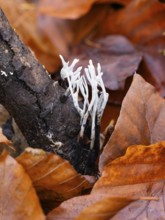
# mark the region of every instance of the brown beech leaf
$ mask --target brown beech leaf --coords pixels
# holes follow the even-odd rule
[[[39,200],[33,187],[30,179],[21,165],[16,162],[13,158],[8,155],[6,151],[2,151],[4,152],[0,155],[0,218],[1,220],[12,219],[16,219],[27,220],[31,219],[36,220],[43,220],[46,218],[45,217],[39,203]]]
[[[121,111],[113,133],[112,133],[111,137],[106,145],[100,158],[100,169],[114,159],[124,154],[128,146],[140,144],[147,145],[161,141],[165,139],[165,133],[164,129],[165,123],[165,103],[163,98],[156,92],[155,88],[148,83],[144,81],[144,79],[139,75],[135,74],[132,84],[126,96],[123,101]]]
[[[70,24],[72,29],[73,34],[74,32],[73,45],[75,46],[79,43],[83,41],[88,37],[86,36],[90,36],[92,33],[105,18],[106,14],[108,13],[109,9],[106,4],[101,4],[103,5],[95,5],[87,14],[80,18],[75,20],[70,20]],[[71,54],[70,52],[69,56],[69,58]],[[94,18],[96,19],[93,19]]]
[[[75,219],[78,220],[82,220],[86,219],[91,220],[107,220],[114,216],[118,211],[126,206],[133,201],[131,199],[121,198],[106,198],[102,200],[98,202],[97,202],[83,210],[80,215]]]
[[[154,78],[158,88],[163,96],[165,93],[165,86],[164,88],[165,80],[164,70],[165,68],[165,55],[164,57],[165,41],[164,33],[165,27],[165,5],[158,1],[154,0],[133,0],[125,7],[120,10],[109,13],[105,19],[106,21],[102,22],[99,26],[100,28],[97,33],[98,33],[97,37],[101,37],[106,35],[119,34],[128,37],[129,40],[134,43],[141,52],[143,52],[144,58],[144,63],[147,68],[149,72]]]
[[[94,3],[115,3],[122,4],[124,5],[131,1],[129,0],[84,0],[75,1],[77,0],[67,0],[69,1],[61,0],[62,1],[54,0],[55,1],[47,0],[40,0],[38,8],[40,13],[58,17],[61,18],[77,19],[78,18],[87,13],[91,8]]]
[[[146,70],[150,73],[154,80],[154,84],[151,80],[150,82],[149,76],[147,76],[147,74],[144,74],[144,76],[146,79],[146,80],[154,85],[163,97],[165,97],[165,78],[164,74],[165,64],[165,55],[163,55],[165,48],[165,43],[164,41],[164,45],[160,46],[161,47],[157,49],[152,47],[147,48],[144,52],[143,50],[144,60],[146,65],[141,66],[145,68],[146,66]],[[159,40],[158,42],[160,42]],[[165,37],[164,38],[165,40]],[[146,78],[145,76],[146,75]]]
[[[57,50],[58,53],[68,57],[67,59],[70,60],[70,49],[76,45],[88,35],[90,34],[92,30],[98,26],[98,23],[101,23],[105,16],[109,10],[110,9],[105,6],[107,5],[101,5],[98,7],[93,7],[90,11],[89,13],[78,19],[74,20],[63,19],[45,14],[44,15],[38,11],[38,21],[37,21],[40,31],[47,36]],[[56,60],[59,60],[59,56],[58,59]],[[92,18],[95,17],[95,19]],[[52,1],[51,4],[52,6]]]
[[[82,211],[77,219],[78,220],[84,219],[95,220],[120,220],[118,219],[126,220],[130,220],[135,219],[139,220],[144,219],[149,220],[153,219],[154,220],[164,219],[165,213],[165,207],[164,203],[165,195],[165,181],[159,181],[159,182],[139,184],[133,185],[127,185],[127,198],[122,197],[119,201],[117,197],[115,198],[110,198],[103,199],[98,202],[93,204]],[[123,191],[126,190],[125,186],[120,186],[122,187],[116,189],[117,194],[122,194]],[[132,187],[134,188],[134,193],[136,195],[132,196],[132,203],[130,198],[132,191],[130,194],[128,187],[130,188],[130,192]],[[114,203],[108,203],[108,200],[112,201],[113,199]],[[111,186],[109,189],[109,194],[111,194]],[[144,191],[140,192],[139,188]],[[117,189],[122,191],[117,192]],[[141,196],[143,194],[146,196]],[[97,193],[97,191],[94,192]]]
[[[119,215],[120,215],[120,218],[116,218],[117,220],[122,219],[129,220],[135,219],[139,214],[146,215],[146,213],[149,213],[149,216],[155,215],[159,212],[158,216],[162,216],[165,215],[164,210],[164,206],[163,201],[165,197],[164,190],[165,181],[160,181],[158,182],[142,183],[129,185],[115,186],[106,186],[98,187],[93,189],[90,195],[76,197],[63,202],[60,206],[51,211],[47,216],[47,220],[64,220],[62,219],[72,220],[77,218],[85,213],[87,216],[87,213],[96,219],[103,220],[108,219],[112,219]],[[126,205],[130,203],[126,208],[127,211],[123,215],[119,214],[123,212],[119,210]],[[115,211],[114,208],[115,208],[113,204],[119,204],[119,197],[121,206],[117,206],[117,208]],[[113,218],[108,217],[112,214],[112,209],[115,215]],[[106,199],[114,202],[114,203],[107,204]],[[136,218],[140,220],[145,218]],[[83,218],[86,219],[94,219],[92,218]],[[96,215],[92,215],[94,211]],[[129,214],[131,209],[131,215]],[[131,202],[131,200],[134,201],[136,202]],[[106,206],[104,210],[104,205]],[[98,206],[100,208],[97,210]],[[150,220],[151,218],[147,218]]]
[[[29,46],[34,52],[36,56],[43,65],[45,65],[46,69],[51,72],[58,68],[61,65],[60,60],[58,56],[58,53],[55,46],[54,45],[44,33],[39,30],[37,22],[37,15],[35,5],[31,3],[31,4],[24,0],[18,0],[14,1],[8,0],[0,0],[0,5],[3,10],[5,13],[12,27],[16,29],[17,34],[21,37],[25,44]]]
[[[130,76],[134,74],[137,70],[140,62],[141,60],[141,53],[137,52],[133,45],[124,37],[122,36],[115,35],[113,36],[109,36],[93,42],[85,42],[88,44],[83,44],[79,46],[73,51],[72,56],[72,60],[76,57],[80,59],[79,64],[85,67],[89,64],[89,59],[92,59],[96,67],[97,63],[101,63],[102,71],[104,72],[103,77],[103,78],[106,88],[113,90],[116,90],[123,89],[125,84],[125,80]]]
[[[89,206],[97,201],[99,201],[100,197],[99,195],[98,197],[96,193],[94,196],[89,195],[83,196],[74,197],[74,198],[68,200],[63,202],[60,206],[51,211],[47,216],[47,220],[57,220],[55,219],[62,220],[66,219],[68,220],[72,220],[76,218],[81,212],[84,208]]]
[[[160,143],[148,146],[132,146],[127,149],[126,155],[111,162],[109,165],[105,166],[101,177],[95,185],[90,195],[73,198],[64,202],[57,208],[50,212],[47,217],[48,220],[57,219],[87,219],[97,220],[120,219],[158,219],[164,219],[165,213],[165,204],[164,206],[165,192],[164,188],[165,186],[165,166],[164,162],[165,142]]]
[[[101,178],[99,179],[95,185],[95,187],[108,186],[124,185],[141,183],[160,180],[165,179],[165,141],[161,142],[147,146],[141,145],[135,145],[127,148],[126,154],[124,156],[117,158],[113,161],[106,165],[103,170]]]
[[[140,197],[149,196],[151,196],[150,191],[152,184],[148,183],[146,184],[139,184],[120,186],[114,186],[116,187],[110,186],[104,186],[100,187],[100,186],[96,187],[93,189],[91,194],[89,195],[75,197],[66,201],[64,201],[61,205],[50,212],[47,217],[47,220],[57,220],[55,219],[61,220],[65,219],[72,220],[79,216],[82,211],[86,208],[89,207],[94,204],[107,198],[112,199],[117,202],[119,198],[123,198],[123,208],[125,203],[125,202],[129,200],[135,200]]]
[[[161,39],[165,26],[164,22],[165,5],[161,4],[159,1],[151,0],[136,0],[132,1],[125,7],[120,10],[114,12],[109,14],[106,19],[108,19],[100,27],[100,33],[101,35],[110,34],[117,34],[115,33],[121,34],[128,37],[130,39],[135,43],[142,44],[144,45],[154,41],[155,40],[159,38]],[[132,18],[131,20],[129,19]]]
[[[101,23],[105,16],[109,10],[106,5],[99,5],[99,7],[96,7],[96,6],[91,9],[89,13],[80,18],[75,20],[61,19],[57,17],[47,15],[43,15],[43,14],[39,12],[38,21],[38,25],[40,29],[48,37],[57,49],[59,53],[63,55],[69,57],[66,59],[70,60],[70,48],[76,45],[88,35],[90,34],[92,30],[98,26],[98,23]],[[95,19],[92,18],[95,17]],[[51,4],[52,6],[52,1]]]
[[[51,200],[62,201],[64,200],[80,194],[83,190],[92,187],[93,183],[89,182],[86,178],[76,172],[76,171],[69,163],[69,162],[54,154],[45,152],[43,150],[39,149],[26,148],[24,152],[18,157],[17,156],[17,161],[23,166],[32,180],[33,184],[36,189],[39,196],[42,200],[46,199],[47,200]]]

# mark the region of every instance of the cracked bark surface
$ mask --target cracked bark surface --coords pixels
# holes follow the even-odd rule
[[[41,148],[45,150],[54,152],[66,159],[75,167],[77,171],[83,174],[94,174],[96,170],[95,162],[99,152],[99,127],[96,128],[97,132],[96,134],[95,147],[92,151],[89,147],[90,131],[90,123],[89,121],[85,129],[85,136],[83,140],[78,141],[78,136],[80,129],[80,117],[73,104],[71,96],[70,96],[63,100],[65,90],[59,83],[52,80],[45,69],[37,60],[31,50],[24,45],[19,38],[8,22],[2,10],[0,10],[0,102],[8,111],[15,120],[30,146],[35,148],[36,147]],[[63,145],[59,144],[60,141]]]

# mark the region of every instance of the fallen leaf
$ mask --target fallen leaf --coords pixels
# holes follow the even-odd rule
[[[163,220],[165,216],[165,207],[164,203],[165,195],[165,182],[163,181],[159,182],[157,182],[150,185],[151,188],[150,189],[148,188],[149,192],[150,190],[150,195],[153,195],[153,199],[145,199],[130,203],[127,207],[117,213],[111,220],[120,220],[118,219],[126,220],[130,220],[135,219],[139,220],[143,219],[150,220],[158,220],[162,219]]]
[[[103,199],[98,202],[97,202],[86,208],[81,212],[78,218],[75,219],[80,220],[80,219],[99,220],[110,220],[108,219],[115,220],[120,220],[118,219],[126,220],[130,220],[135,219],[139,220],[144,219],[148,220],[152,219],[155,220],[164,219],[165,213],[164,209],[165,211],[164,201],[165,195],[164,191],[165,187],[165,181],[158,181],[160,182],[140,184],[135,185],[134,190],[135,190],[136,196],[133,196],[131,202],[131,197],[130,198],[128,197],[132,195],[129,192],[129,188],[131,189],[134,185],[127,185],[127,196],[125,199],[124,197],[119,199],[115,196],[117,198],[109,198]],[[143,189],[143,193],[146,195],[151,195],[149,196],[143,197],[143,196],[138,198],[138,196],[142,194],[142,193],[139,193],[139,189],[137,188]],[[123,197],[122,192],[126,189],[125,186],[121,186],[123,187],[118,188],[118,190],[122,190],[118,193],[116,194],[121,194]],[[111,195],[111,188],[109,188],[109,195]],[[114,203],[110,203],[113,201],[114,201]],[[116,187],[116,191],[117,193],[117,188]],[[108,201],[111,201],[109,204]],[[95,193],[97,193],[96,190]]]
[[[83,208],[87,207],[92,204],[99,200],[100,197],[94,198],[90,195],[85,195],[87,196],[81,196],[75,197],[66,201],[65,201],[58,207],[52,210],[47,216],[47,220],[65,220],[63,219],[71,220],[75,219],[81,212],[83,209]]]
[[[127,148],[126,153],[124,156],[117,158],[113,161],[106,165],[103,170],[101,178],[99,179],[95,185],[96,189],[97,187],[106,186],[113,186],[133,184],[142,183],[153,181],[157,181],[160,180],[165,179],[165,141],[161,142],[147,146],[141,145],[135,145]]]
[[[8,155],[6,151],[3,151],[3,152],[0,157],[0,218],[1,220],[12,219],[16,219],[27,220],[31,219],[36,220],[44,220],[45,218],[35,191],[32,185],[32,183],[29,177],[26,173],[22,166],[16,162],[13,158]]]
[[[88,38],[98,26],[104,20],[106,16],[109,11],[109,9],[106,4],[103,4],[99,5],[95,5],[87,14],[82,17],[78,18],[80,19],[73,20],[70,23],[72,30],[73,34],[74,32],[73,39],[73,45],[76,46],[81,42],[83,41],[87,41]],[[69,58],[71,56],[73,52],[69,54]],[[96,19],[93,19],[94,18]]]
[[[79,46],[72,52],[72,56],[70,57],[71,61],[75,57],[80,59],[79,64],[79,65],[84,66],[84,67],[88,65],[89,61],[91,58],[95,66],[97,66],[97,63],[101,63],[102,70],[104,74],[103,73],[103,78],[105,85],[107,89],[115,90],[124,89],[126,79],[137,71],[139,64],[141,60],[141,53],[137,52],[133,45],[124,37],[122,36],[118,36],[114,35],[116,36],[111,36],[103,38],[99,40],[91,42],[92,45],[83,44]]]
[[[164,21],[164,18],[165,6],[159,2],[154,0],[134,0],[136,1],[131,1],[127,6],[122,8],[121,10],[115,11],[109,14],[106,19],[107,19],[101,27],[100,25],[100,35],[115,34],[121,34],[128,37],[130,39],[135,43],[142,44],[144,45],[157,38],[158,37],[162,37],[165,25],[163,21]]]
[[[86,219],[91,220],[108,220],[112,217],[120,210],[126,206],[133,201],[131,199],[121,198],[107,198],[102,200],[98,202],[97,202],[83,210],[80,215],[75,219],[78,220],[82,220]]]
[[[112,215],[111,211],[113,210],[113,203],[111,204],[107,203],[107,200],[112,201],[116,201],[117,205],[120,197],[121,206],[117,206],[116,212],[114,213],[117,217],[124,209],[120,211],[121,208],[130,203],[126,208],[128,212],[120,216],[120,218],[115,219],[124,219],[122,218],[129,219],[133,219],[142,213],[144,214],[150,211],[151,207],[155,213],[159,212],[160,214],[158,216],[165,214],[163,209],[164,203],[163,205],[164,189],[165,181],[154,182],[129,185],[115,186],[106,186],[98,187],[93,189],[91,195],[80,196],[73,198],[63,202],[60,206],[51,211],[47,216],[47,220],[62,220],[64,219],[71,220],[75,219],[85,212],[88,216],[95,212],[94,218],[101,220],[112,219],[116,217],[111,218],[110,219],[108,215]],[[96,209],[99,205],[100,209]],[[91,218],[83,218],[86,219],[93,219]],[[116,213],[118,209],[119,213]],[[129,214],[131,209],[131,215]],[[143,219],[142,217],[138,220]],[[123,198],[123,203],[121,202]],[[131,200],[136,202],[131,202]],[[104,210],[104,205],[106,206]],[[108,217],[109,218],[103,218]]]
[[[165,79],[164,75],[165,63],[165,56],[163,55],[163,51],[165,47],[165,43],[164,41],[164,46],[162,46],[162,49],[159,49],[149,48],[145,51],[143,52],[144,54],[144,58],[146,65],[146,66],[153,78],[154,78],[155,82],[153,84],[152,82],[147,75],[146,80],[154,85],[163,97],[165,97]]]
[[[65,0],[61,0],[60,3],[58,0],[54,0],[53,2],[50,0],[40,0],[39,3],[38,9],[40,13],[49,15],[54,16],[65,19],[76,19],[87,13],[91,8],[94,3],[116,3],[124,5],[128,4],[131,1],[129,0],[89,0],[83,1],[85,0],[78,0],[80,1],[73,0],[69,0],[66,2]]]
[[[165,182],[165,165],[164,161],[165,153],[165,141],[160,143],[148,146],[132,146],[127,149],[125,156],[118,158],[105,166],[102,175],[95,185],[90,195],[73,198],[64,202],[58,207],[48,214],[47,219],[86,219],[98,220],[119,219],[146,219],[162,219],[165,214],[164,200],[165,196],[164,192]],[[152,214],[155,218],[151,218]]]
[[[100,5],[99,7],[93,7],[90,11],[89,13],[78,19],[74,20],[61,19],[57,17],[53,17],[48,14],[44,14],[44,16],[39,10],[38,21],[38,25],[40,29],[51,41],[57,49],[58,52],[64,56],[67,56],[69,61],[71,55],[70,48],[74,47],[76,45],[87,36],[92,32],[92,30],[96,28],[100,22],[104,19],[106,14],[109,9],[104,5]],[[51,9],[52,7],[52,1],[51,3]],[[92,18],[95,17],[95,19]]]
[[[119,10],[115,11],[109,13],[105,19],[99,26],[96,37],[102,37],[106,35],[112,35],[117,34],[122,35],[128,38],[134,44],[137,49],[143,53],[144,60],[144,64],[147,66],[150,73],[154,78],[158,88],[161,94],[165,97],[165,86],[164,88],[165,80],[164,74],[165,64],[165,55],[164,57],[165,41],[164,33],[165,27],[165,5],[158,1],[152,0],[136,0],[131,2],[126,6]]]
[[[34,186],[36,190],[39,195],[40,199],[47,200],[62,201],[72,197],[80,194],[84,190],[92,187],[93,183],[92,181],[89,182],[86,178],[76,172],[76,171],[69,163],[69,162],[54,154],[45,152],[43,150],[39,149],[26,148],[24,152],[18,157],[17,156],[17,161],[23,166],[32,180]]]
[[[114,159],[124,154],[128,146],[142,144],[147,145],[165,140],[164,122],[165,120],[165,103],[163,98],[156,92],[155,88],[148,83],[144,81],[144,79],[139,75],[135,74],[132,84],[125,98],[124,98],[120,114],[113,133],[112,134],[101,155],[99,165],[101,170],[106,165]]]
[[[151,183],[149,196],[153,196],[158,199],[150,199],[146,202],[142,202],[138,201],[131,204],[121,212],[119,211],[113,219],[136,219],[138,216],[138,219],[163,219],[165,207],[163,202],[165,197],[164,190],[165,168],[164,159],[165,161],[165,142],[161,142],[148,146],[136,145],[128,147],[125,155],[121,157],[114,160],[104,167],[101,177],[95,185],[92,193],[98,193],[97,190],[102,190],[102,187],[106,189],[109,188],[106,192],[111,194],[111,186],[130,186],[130,191],[134,184],[147,183]],[[89,206],[88,211],[88,215],[91,211]],[[137,192],[136,196],[140,198]]]

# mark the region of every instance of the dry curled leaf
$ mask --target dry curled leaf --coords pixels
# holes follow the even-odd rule
[[[132,84],[125,98],[124,98],[120,114],[113,133],[112,133],[111,137],[106,145],[100,158],[100,169],[114,159],[124,154],[128,146],[140,144],[147,145],[165,140],[165,133],[164,129],[165,123],[165,102],[163,98],[156,92],[155,88],[148,83],[144,81],[144,79],[139,75],[135,73]]]
[[[29,177],[26,173],[22,166],[15,161],[17,160],[15,160],[6,153],[6,151],[2,151],[4,152],[0,155],[0,219],[2,220],[11,219],[30,220],[28,219],[39,220],[44,220],[45,218],[35,191],[32,185],[32,183]]]
[[[23,152],[18,158],[17,156],[17,161],[23,166],[32,180],[33,184],[42,200],[49,200],[62,201],[72,197],[80,194],[85,189],[92,187],[93,183],[91,183],[85,178],[81,175],[77,173],[75,169],[69,164],[69,162],[56,155],[52,153],[47,153],[40,149],[26,148],[25,152]]]

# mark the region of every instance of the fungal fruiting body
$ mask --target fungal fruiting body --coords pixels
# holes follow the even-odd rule
[[[68,84],[68,88],[66,92],[68,95],[69,91],[71,96],[72,96],[74,105],[78,112],[80,116],[80,123],[81,127],[80,132],[80,137],[83,137],[86,123],[89,118],[91,119],[91,139],[90,148],[93,149],[95,140],[95,130],[96,122],[99,126],[109,95],[106,91],[102,77],[103,73],[101,70],[101,66],[98,62],[96,70],[94,66],[92,60],[89,60],[89,65],[84,69],[86,74],[82,75],[81,74],[82,67],[77,67],[79,68],[75,69],[75,65],[77,64],[79,60],[78,59],[74,59],[72,63],[70,64],[64,60],[64,59],[60,54],[60,56],[63,66],[60,73],[61,75],[62,80],[67,80]],[[80,94],[83,98],[83,105],[84,106],[80,107],[79,102],[79,96]],[[91,99],[89,99],[89,88],[88,86],[92,87],[91,88]]]

